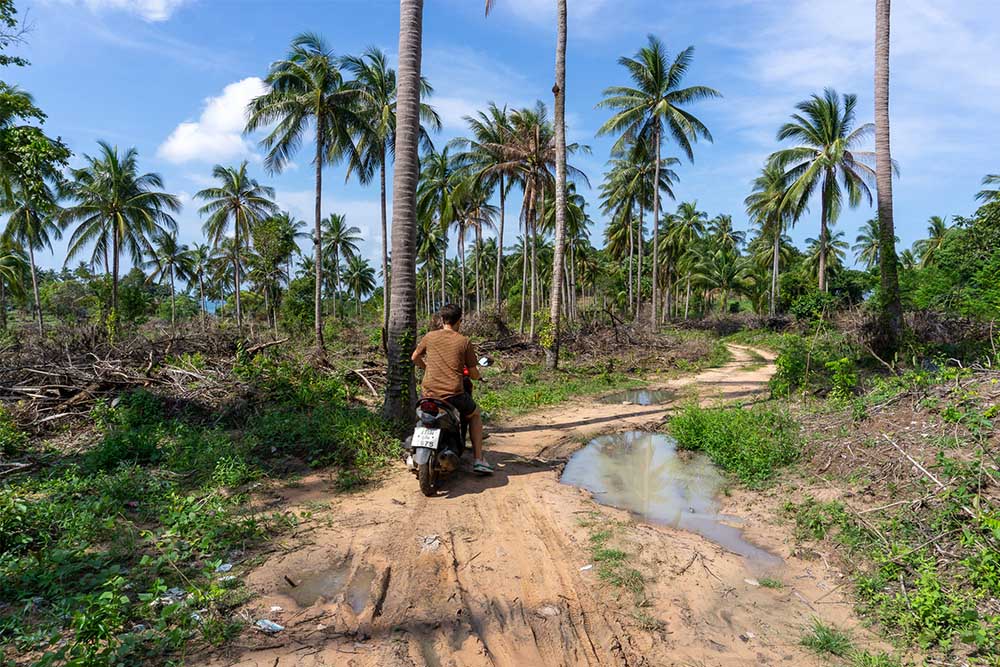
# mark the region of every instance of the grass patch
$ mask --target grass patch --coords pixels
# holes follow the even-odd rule
[[[638,607],[645,602],[645,582],[641,573],[629,564],[631,555],[622,549],[609,546],[620,526],[617,522],[607,523],[599,513],[595,512],[579,521],[580,525],[591,529],[589,539],[591,558],[597,567],[597,574],[602,581],[631,593]]]
[[[62,456],[52,450],[45,453],[46,466],[0,484],[0,665],[33,654],[43,664],[65,664],[95,667],[167,663],[183,654],[186,642],[223,643],[240,631],[232,610],[249,598],[238,577],[241,555],[269,537],[298,524],[310,513],[261,513],[250,503],[249,485],[264,476],[281,473],[291,461],[336,465],[340,486],[354,486],[369,478],[399,447],[378,417],[347,402],[347,389],[337,380],[300,365],[258,359],[238,364],[237,371],[250,388],[248,403],[239,409],[203,415],[196,406],[175,406],[141,389],[98,404],[91,413],[94,444],[80,455]],[[22,448],[27,440],[7,420],[0,420],[4,449]],[[216,570],[224,562],[238,563],[231,576]]]
[[[819,618],[814,618],[812,626],[802,638],[800,643],[819,654],[826,654],[841,657],[847,656],[852,649],[851,637],[845,632],[831,625],[826,625]]]
[[[768,577],[764,577],[759,580],[760,586],[771,589],[779,589],[783,588],[783,582],[779,579]]]
[[[901,663],[900,659],[885,652],[872,653],[868,651],[859,651],[851,654],[851,662],[854,667],[900,667]]]
[[[622,373],[603,371],[589,373],[585,371],[545,371],[539,365],[524,368],[518,376],[504,378],[505,385],[491,378],[476,387],[475,399],[480,408],[492,418],[521,414],[538,408],[557,404],[577,396],[599,393],[611,390],[641,387],[647,383],[633,376]]]
[[[669,421],[669,430],[677,442],[679,448],[704,452],[720,467],[738,477],[743,483],[752,488],[763,487],[773,476],[777,469],[794,461],[799,453],[798,424],[785,412],[770,408],[756,407],[752,409],[730,408],[704,408],[691,403]]]

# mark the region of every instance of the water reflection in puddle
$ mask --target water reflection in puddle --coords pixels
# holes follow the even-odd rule
[[[294,600],[301,607],[308,607],[319,602],[329,602],[335,600],[342,591],[345,601],[356,614],[360,614],[368,604],[371,593],[371,586],[375,578],[375,571],[371,566],[361,567],[349,581],[350,563],[342,563],[323,570],[306,573],[297,581],[294,587],[289,585],[282,588],[281,592]]]
[[[675,392],[668,390],[655,390],[638,388],[640,389],[630,389],[605,396],[600,399],[600,402],[606,404],[616,404],[629,403],[642,406],[655,405],[665,403],[675,398]]]
[[[739,522],[736,518],[718,514],[717,496],[726,480],[706,456],[696,453],[679,457],[672,437],[660,434],[634,431],[602,436],[593,440],[569,459],[561,478],[561,482],[588,489],[600,503],[632,511],[649,520],[700,534],[733,552],[765,565],[778,565],[781,559],[745,540],[740,529],[728,524]]]

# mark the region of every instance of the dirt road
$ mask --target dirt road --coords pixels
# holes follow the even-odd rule
[[[827,664],[798,645],[803,630],[814,615],[847,627],[857,627],[837,589],[841,576],[816,554],[814,561],[795,554],[786,527],[777,525],[772,508],[782,499],[738,490],[724,500],[723,511],[742,519],[746,537],[784,559],[784,565],[770,574],[785,583],[779,590],[757,586],[754,565],[695,534],[637,522],[622,511],[598,506],[584,492],[557,481],[564,459],[590,435],[659,422],[673,406],[609,405],[583,399],[494,428],[487,442],[488,457],[498,470],[491,479],[462,474],[449,481],[439,498],[423,498],[413,477],[399,465],[378,488],[357,494],[333,496],[330,478],[316,476],[282,492],[283,509],[290,505],[313,511],[313,520],[247,577],[249,586],[260,595],[244,610],[252,619],[269,618],[287,628],[273,637],[249,630],[224,653],[205,657],[201,665],[293,666],[441,666],[680,665]],[[746,349],[732,345],[733,361],[723,367],[662,384],[682,397],[694,393],[703,401],[750,400],[764,389],[774,368]],[[596,511],[600,522],[614,522],[623,547],[645,579],[645,603],[637,608],[633,595],[600,580],[590,564],[589,529],[580,520]]]

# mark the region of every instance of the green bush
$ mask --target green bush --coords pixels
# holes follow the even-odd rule
[[[749,487],[760,487],[770,480],[778,468],[794,461],[799,453],[798,425],[787,413],[773,409],[756,407],[752,409],[730,408],[703,408],[697,405],[689,405],[669,421],[669,429],[679,448],[705,452],[719,467],[734,474]]]
[[[21,452],[27,445],[27,434],[20,430],[7,412],[0,407],[0,454],[7,456],[14,456]]]
[[[853,388],[848,388],[853,370],[853,360],[859,356],[841,335],[831,332],[822,332],[818,335],[785,334],[781,338],[778,357],[775,362],[776,370],[769,383],[773,397],[787,396],[798,390],[825,391],[834,388],[834,376],[839,369],[841,374],[839,387],[845,389],[845,397],[853,392]],[[856,387],[856,375],[853,380]]]
[[[837,298],[828,292],[821,292],[817,290],[812,290],[794,300],[788,310],[796,319],[812,322],[828,317],[836,308],[838,302]]]

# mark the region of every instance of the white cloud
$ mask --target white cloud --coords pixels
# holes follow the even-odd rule
[[[101,11],[110,10],[123,11],[134,14],[147,21],[156,22],[168,20],[177,9],[186,4],[190,0],[61,0],[66,3],[81,4],[87,7],[92,11]]]
[[[210,163],[254,156],[252,144],[242,134],[245,123],[245,109],[249,102],[266,91],[266,86],[259,77],[249,77],[225,86],[221,95],[206,99],[199,120],[181,122],[160,146],[157,153],[160,157],[174,163],[197,161]]]

